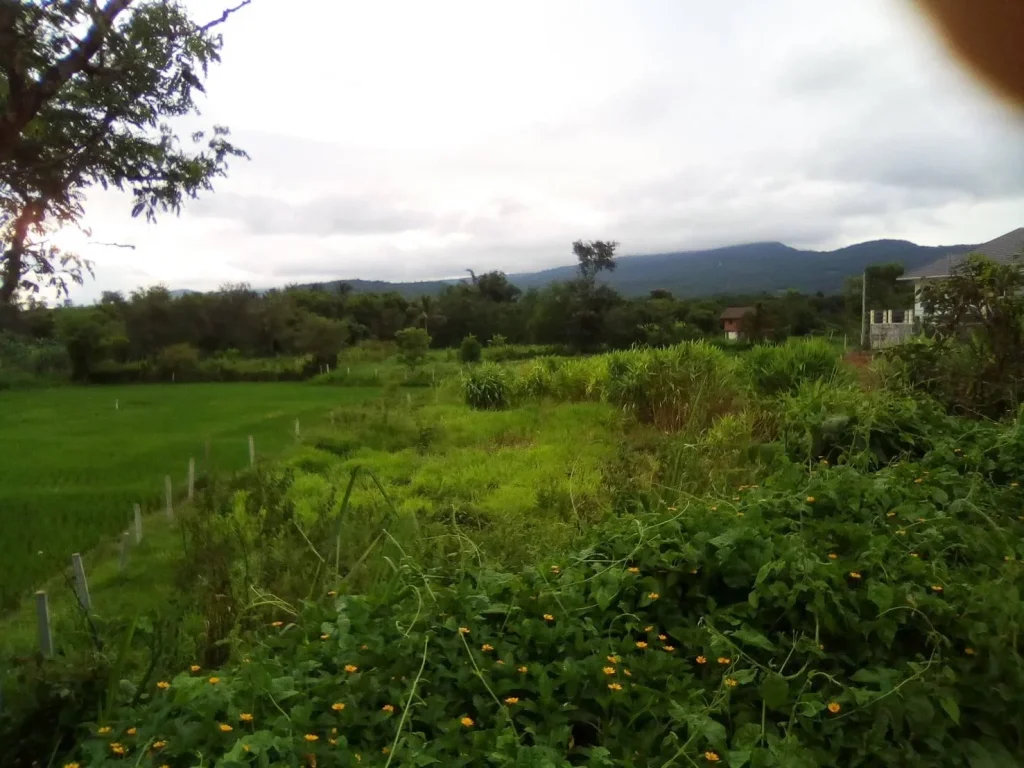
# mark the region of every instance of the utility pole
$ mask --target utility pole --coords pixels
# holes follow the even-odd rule
[[[868,349],[868,326],[867,303],[867,273],[866,267],[862,274],[862,288],[861,325],[861,337],[860,344],[862,349]]]

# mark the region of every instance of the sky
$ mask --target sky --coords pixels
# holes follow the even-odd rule
[[[63,243],[94,262],[96,278],[72,294],[76,302],[152,284],[203,290],[241,281],[259,288],[343,278],[403,281],[460,276],[468,269],[522,272],[571,263],[573,239],[615,239],[627,255],[775,240],[797,247],[828,249],[870,239],[899,238],[930,245],[984,242],[1024,224],[1024,119],[1001,104],[954,62],[908,1],[734,0],[256,0],[224,24],[223,62],[210,73],[197,126],[226,125],[252,159],[236,162],[210,193],[152,224],[130,218],[130,200],[115,193],[90,193],[86,217],[93,237],[62,232]],[[187,0],[197,22],[212,19],[236,0]],[[135,245],[134,250],[103,246],[110,241]]]

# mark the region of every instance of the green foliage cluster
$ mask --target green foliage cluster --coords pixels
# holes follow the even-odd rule
[[[608,520],[590,532],[580,546],[518,573],[471,566],[444,580],[423,572],[414,559],[400,557],[385,587],[357,596],[330,579],[308,600],[266,606],[265,628],[238,642],[233,660],[218,670],[184,669],[148,683],[136,702],[81,725],[72,758],[92,767],[122,763],[117,744],[143,765],[179,764],[201,753],[212,764],[415,764],[474,765],[484,754],[493,765],[660,765],[678,762],[740,766],[1015,765],[1022,759],[1020,723],[1004,714],[1024,707],[1024,666],[1013,648],[1015,629],[1023,618],[1019,466],[1011,459],[1024,450],[1024,432],[1019,427],[964,431],[945,419],[919,462],[904,461],[873,473],[851,466],[795,463],[779,455],[763,470],[760,483]]]
[[[482,360],[483,349],[481,344],[474,334],[468,334],[462,341],[459,348],[459,360],[463,363],[478,363]]]
[[[62,383],[68,379],[70,372],[70,362],[63,346],[53,341],[37,341],[9,334],[0,333],[0,389],[24,386],[37,385],[41,383],[53,384]]]

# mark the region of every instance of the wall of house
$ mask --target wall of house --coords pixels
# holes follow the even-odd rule
[[[902,343],[912,337],[915,333],[915,325],[906,323],[872,323],[869,330],[869,345],[871,349],[880,349]]]

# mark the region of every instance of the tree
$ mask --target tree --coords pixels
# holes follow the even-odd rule
[[[46,286],[65,296],[70,282],[81,283],[89,265],[74,255],[62,253],[44,240],[48,230],[59,225],[77,225],[84,213],[84,190],[95,184],[133,192],[132,215],[154,220],[158,212],[178,212],[184,200],[212,188],[212,180],[226,173],[228,160],[245,154],[228,141],[226,128],[214,127],[209,139],[201,131],[190,138],[200,149],[186,146],[164,120],[198,113],[195,100],[210,65],[218,62],[223,40],[215,28],[251,0],[244,0],[208,24],[197,24],[176,0],[131,0],[36,2],[29,0],[0,0],[0,307],[12,308],[19,290],[35,292]]]
[[[573,243],[573,250],[578,260],[578,268],[583,279],[592,282],[600,271],[614,271],[616,267],[614,256],[618,243],[613,241],[586,241],[578,240]]]
[[[437,308],[437,302],[435,298],[428,294],[424,294],[417,299],[410,307],[415,314],[417,320],[423,324],[423,329],[429,333],[431,323],[443,324],[446,319]]]
[[[459,350],[459,360],[463,363],[475,363],[480,362],[482,355],[482,345],[474,334],[469,334],[462,340]]]
[[[411,369],[420,366],[425,358],[431,342],[430,336],[423,328],[404,328],[394,335],[399,348],[399,360]]]

